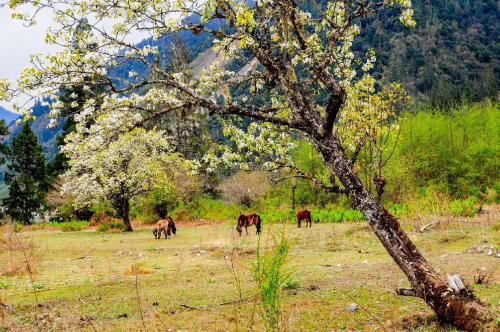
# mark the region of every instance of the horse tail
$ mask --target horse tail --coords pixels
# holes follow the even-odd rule
[[[174,222],[172,218],[171,217],[167,217],[170,219],[171,223],[172,232],[175,236],[176,232],[176,227]]]
[[[257,229],[257,234],[260,234],[261,230],[261,219],[259,215],[256,215],[257,219],[256,227]]]

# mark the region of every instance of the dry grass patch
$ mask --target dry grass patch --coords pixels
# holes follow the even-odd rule
[[[146,267],[144,262],[140,262],[131,266],[128,270],[126,270],[124,274],[127,275],[148,275],[157,273],[153,269]]]

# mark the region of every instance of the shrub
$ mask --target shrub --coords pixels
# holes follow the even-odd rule
[[[223,202],[225,201],[212,199],[209,195],[198,195],[191,203],[184,205],[180,205],[178,209],[174,211],[170,215],[175,221],[180,220],[187,220],[199,218],[214,220],[232,220],[236,221],[240,211],[245,211],[247,207],[239,205],[228,205]]]
[[[116,221],[114,222],[107,222],[102,224],[97,227],[97,231],[100,232],[116,231],[120,231],[125,229],[125,224],[124,226],[123,222]]]
[[[478,209],[474,207],[474,204],[476,200],[474,196],[464,201],[458,200],[457,200],[450,202],[450,209],[451,213],[455,216],[472,217],[477,214],[478,210]]]
[[[55,225],[59,226],[62,232],[69,232],[76,231],[80,231],[82,230],[84,226],[88,226],[89,223],[85,221],[70,221],[72,222],[62,223],[55,223]],[[52,222],[51,225],[54,225]]]
[[[269,182],[267,178],[267,174],[264,172],[256,172],[258,171],[250,172],[240,171],[231,177],[225,180],[220,186],[221,191],[228,201],[237,204],[241,204],[247,206],[249,206],[264,196],[269,186]]]
[[[294,289],[298,288],[299,284],[299,282],[298,280],[293,278],[290,276],[289,276],[283,281],[282,285],[282,289]]]
[[[261,253],[261,239],[260,235],[256,255],[256,261],[252,266],[252,271],[254,278],[258,284],[261,300],[261,311],[267,328],[274,331],[279,330],[282,325],[283,317],[282,296],[281,291],[285,285],[292,285],[296,284],[291,277],[292,270],[286,267],[291,244],[284,234],[283,228],[280,233],[273,235],[273,246],[265,252]]]
[[[14,233],[18,233],[22,231],[23,229],[23,225],[20,223],[16,221],[15,220],[12,224],[12,230]]]

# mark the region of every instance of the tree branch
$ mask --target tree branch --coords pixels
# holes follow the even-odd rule
[[[300,178],[307,179],[313,182],[315,186],[328,192],[332,193],[347,194],[347,190],[344,188],[336,185],[328,186],[324,185],[320,180],[309,174],[303,172],[298,169],[298,167],[289,165],[279,165],[277,168],[269,170],[270,171],[279,169],[283,168],[287,168],[291,170],[296,174],[293,175],[285,176],[273,182],[277,183],[292,178]]]

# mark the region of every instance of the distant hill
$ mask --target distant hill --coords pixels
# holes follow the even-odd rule
[[[11,112],[0,106],[0,119],[2,119],[6,121],[4,122],[8,125],[13,121],[18,118],[19,118],[19,114],[18,114]]]

